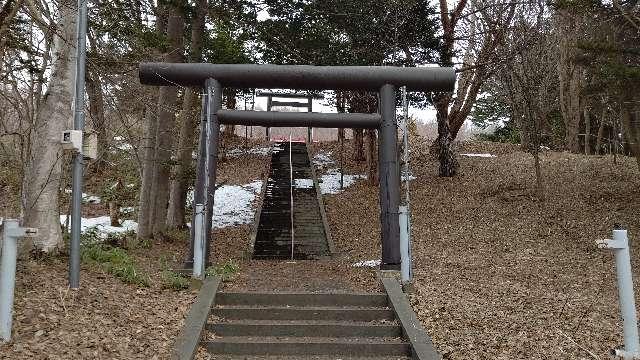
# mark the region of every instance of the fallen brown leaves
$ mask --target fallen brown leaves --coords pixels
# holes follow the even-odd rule
[[[634,159],[624,158],[615,166],[611,157],[592,157],[547,151],[541,155],[546,201],[536,200],[533,157],[507,144],[465,143],[460,151],[496,154],[496,158],[460,158],[461,170],[457,178],[445,179],[436,177],[436,165],[427,152],[427,144],[414,145],[411,168],[417,179],[411,182],[414,269],[416,291],[411,298],[413,306],[439,351],[450,359],[576,359],[607,358],[609,349],[622,344],[613,256],[596,248],[595,239],[609,237],[614,223],[621,223],[628,227],[632,239],[640,237],[640,179]],[[325,197],[333,236],[338,248],[354,260],[379,259],[377,189],[359,183],[340,195]],[[634,260],[634,272],[640,275],[640,261]],[[637,240],[633,244],[632,255],[639,251]]]
[[[460,158],[461,173],[453,179],[437,178],[436,165],[427,153],[427,144],[413,145],[411,168],[417,179],[411,182],[415,290],[411,302],[438,350],[450,359],[577,359],[606,358],[608,349],[621,344],[613,255],[595,248],[594,239],[608,237],[615,222],[628,226],[632,240],[640,237],[640,182],[635,161],[623,157],[616,166],[610,157],[592,157],[554,152],[542,153],[546,202],[536,200],[532,156],[505,144],[465,143],[460,152],[490,152],[497,158]],[[145,270],[153,276],[151,289],[134,288],[96,269],[83,268],[81,290],[75,293],[66,289],[66,262],[21,262],[16,298],[15,343],[0,348],[0,357],[15,359],[124,358],[165,359],[195,293],[161,290],[159,276],[162,260],[179,261],[184,257],[185,244],[155,244],[152,250],[135,253]],[[249,225],[215,231],[214,262],[233,260],[240,264],[240,271],[224,288],[232,290],[370,291],[378,288],[374,270],[351,268],[353,262],[380,258],[378,200],[378,191],[361,181],[339,194],[324,197],[331,229],[338,253],[333,260],[286,262],[255,261],[248,259]],[[259,177],[267,159],[231,160],[220,167],[220,178],[232,183],[245,183]],[[364,174],[364,164],[349,161],[350,145],[345,143],[345,170],[351,174]],[[339,159],[338,143],[314,145],[312,151],[333,150],[333,159]],[[634,260],[634,273],[640,274],[640,262]],[[632,254],[639,252],[637,241],[633,241]]]

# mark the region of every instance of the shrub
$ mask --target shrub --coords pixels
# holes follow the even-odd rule
[[[170,270],[165,270],[161,273],[163,284],[163,288],[168,289],[172,289],[177,291],[181,290],[188,289],[190,285],[190,280],[183,276]]]
[[[206,273],[207,276],[218,276],[225,282],[230,281],[236,273],[238,273],[240,269],[239,265],[232,260],[225,261],[227,262],[207,268]]]
[[[99,243],[85,244],[82,250],[82,262],[98,264],[102,269],[120,279],[126,283],[144,287],[149,287],[149,278],[142,274],[137,269],[134,260],[123,248],[113,247]]]

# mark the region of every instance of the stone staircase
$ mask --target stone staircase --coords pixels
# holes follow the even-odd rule
[[[315,182],[307,149],[305,143],[292,143],[284,142],[278,144],[272,154],[270,172],[259,216],[253,251],[253,258],[262,260],[269,259],[287,260],[292,258],[296,260],[318,259],[330,255],[328,240],[318,201],[317,186]],[[292,192],[293,190],[293,237],[292,232],[291,206]],[[291,172],[293,166],[294,187],[291,186]]]
[[[289,359],[411,359],[412,345],[403,338],[403,331],[386,294],[322,293],[221,293],[216,294],[215,305],[211,312],[203,345],[215,359]]]

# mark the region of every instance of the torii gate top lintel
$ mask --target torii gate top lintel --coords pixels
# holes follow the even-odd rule
[[[446,67],[404,67],[382,66],[320,66],[298,65],[217,64],[201,63],[140,63],[139,76],[142,85],[168,86],[203,87],[207,79],[216,79],[223,87],[246,88],[273,88],[307,90],[356,90],[379,91],[383,85],[406,86],[408,91],[453,91],[456,77],[454,68]]]

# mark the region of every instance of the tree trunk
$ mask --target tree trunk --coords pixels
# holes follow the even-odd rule
[[[176,166],[171,186],[167,219],[167,224],[169,228],[186,228],[185,210],[188,185],[194,176],[192,169],[192,153],[194,148],[195,130],[199,112],[198,99],[194,88],[187,88],[184,93],[182,110],[179,116],[178,122],[180,126],[179,142],[177,151],[178,153],[178,162]],[[208,8],[208,4],[207,0],[199,0],[196,11],[196,17],[192,25],[190,56],[189,58],[191,62],[197,62],[201,61],[201,57],[202,40],[205,28],[205,19]]]
[[[591,125],[589,109],[586,106],[584,109],[585,132],[585,138],[584,147],[585,155],[590,155],[590,139]]]
[[[345,97],[345,93],[342,91],[336,91],[336,109],[338,113],[342,113],[346,112]],[[344,142],[345,138],[345,129],[343,128],[339,128],[338,131],[338,140],[341,144]]]
[[[364,140],[363,129],[352,129],[353,133],[353,153],[352,157],[354,161],[365,161],[365,156],[363,147],[364,145]]]
[[[144,121],[145,125],[143,139],[143,156],[142,177],[139,200],[138,215],[138,224],[137,239],[146,239],[152,237],[152,222],[154,206],[151,206],[152,202],[152,188],[155,164],[155,150],[157,126],[157,116],[152,110],[150,105],[147,105],[145,109]]]
[[[225,91],[226,108],[234,110],[236,107],[236,90],[228,88]],[[224,132],[223,134],[225,139],[231,139],[235,133],[235,126],[231,124],[225,124],[224,127]]]
[[[632,111],[627,101],[623,101],[621,107],[620,120],[624,134],[626,138],[630,145],[632,152],[636,159],[640,171],[640,130],[634,121],[632,121],[633,116]]]
[[[581,80],[582,72],[577,64],[574,63],[574,57],[577,47],[577,28],[578,22],[575,15],[569,13],[569,10],[560,10],[556,16],[556,25],[558,29],[558,63],[559,85],[560,107],[565,126],[565,145],[568,150],[575,153],[580,153],[580,148],[578,138],[580,119],[581,114],[580,107],[580,100]]]
[[[378,185],[378,175],[377,152],[377,139],[376,130],[368,129],[366,132],[366,153],[367,175],[368,184],[371,186],[375,186]]]
[[[116,227],[120,227],[121,225],[119,221],[119,209],[118,202],[115,200],[111,200],[113,201],[109,201],[109,207],[110,225]]]
[[[601,146],[602,148],[602,140],[604,131],[604,127],[606,114],[606,106],[603,104],[602,114],[598,130],[596,146],[596,155],[600,155],[602,151]]]
[[[458,165],[452,147],[452,136],[449,128],[448,115],[448,110],[450,94],[439,94],[435,104],[437,113],[438,133],[438,137],[433,145],[431,150],[437,154],[439,162],[439,176],[444,177],[451,177],[456,175]]]
[[[188,185],[192,180],[194,173],[192,169],[193,157],[195,127],[199,112],[198,99],[193,88],[187,88],[184,95],[183,108],[179,115],[180,131],[178,149],[178,162],[171,182],[171,186],[167,216],[167,227],[174,229],[186,228],[185,210]]]
[[[98,158],[96,162],[101,163],[100,159],[104,156],[106,146],[108,143],[106,131],[106,124],[104,110],[104,100],[102,88],[102,81],[98,75],[94,75],[91,71],[86,71],[86,87],[89,103],[89,116],[91,120],[93,129],[97,132],[98,145],[97,150]]]
[[[71,127],[75,61],[73,44],[76,27],[76,4],[71,1],[66,0],[58,2],[59,20],[58,29],[54,32],[53,61],[49,86],[37,113],[35,123],[31,135],[33,145],[26,166],[23,182],[22,212],[24,216],[24,226],[39,228],[38,236],[32,238],[26,238],[20,242],[22,256],[33,248],[46,253],[56,252],[63,244],[59,214],[59,187],[61,175],[62,153],[59,141],[62,131]]]
[[[155,152],[157,158],[152,186],[152,194],[154,194],[154,215],[151,219],[153,236],[161,237],[166,229],[166,224],[169,195],[169,186],[171,171],[171,151],[173,143],[175,120],[175,110],[177,98],[177,87],[161,87],[159,91],[158,104],[158,122],[156,136],[157,140]],[[166,62],[182,62],[184,23],[183,5],[175,3],[170,9],[167,28],[167,35],[170,46],[165,58]]]
[[[158,118],[152,106],[147,104],[144,111],[144,132],[142,141],[143,145],[142,177],[139,198],[137,240],[150,238],[153,233],[153,221],[155,208],[152,194],[154,194],[154,179],[157,165],[156,152],[158,124]],[[156,30],[159,35],[164,36],[167,26],[167,16],[166,7],[159,2],[156,13]],[[157,100],[158,93],[156,89],[151,90],[153,100]]]

